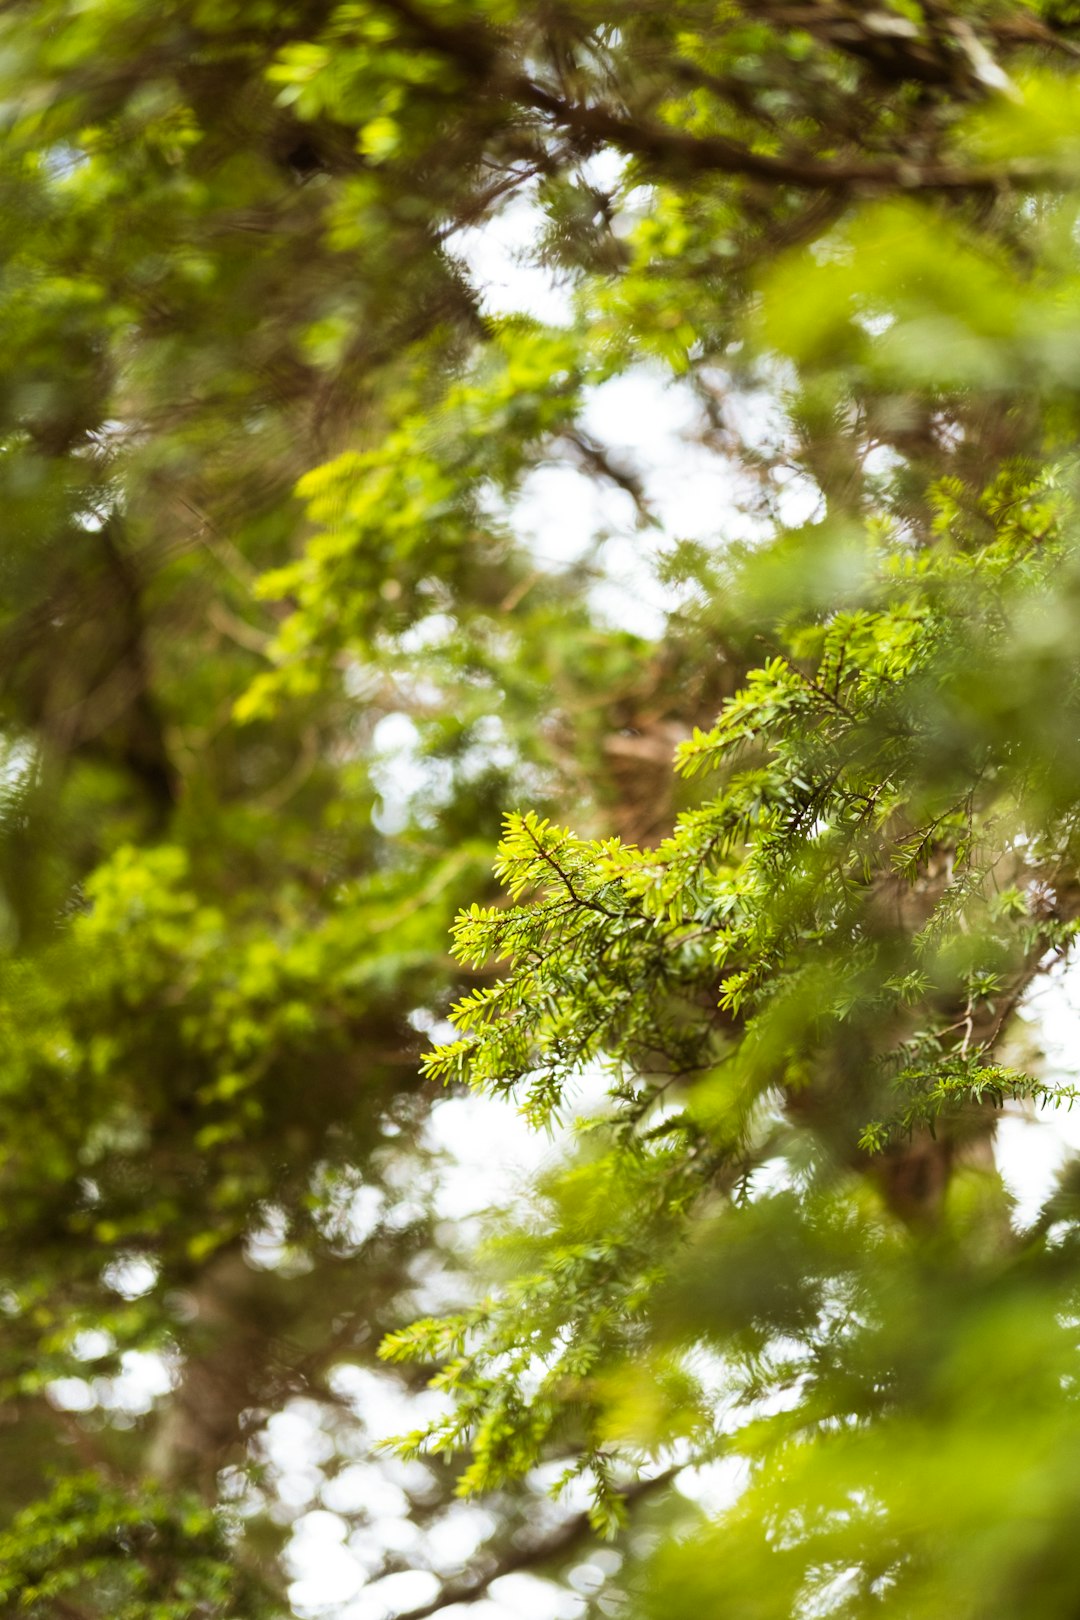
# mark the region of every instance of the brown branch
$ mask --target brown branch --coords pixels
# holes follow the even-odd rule
[[[507,1553],[489,1570],[445,1583],[435,1599],[397,1615],[394,1620],[427,1620],[452,1604],[473,1602],[483,1597],[494,1582],[507,1575],[531,1569],[571,1552],[578,1545],[596,1534],[585,1511],[568,1520],[548,1537]],[[619,1493],[624,1505],[630,1507],[647,1495],[667,1485],[681,1470],[673,1467],[658,1476],[637,1482]]]
[[[563,100],[527,78],[514,79],[511,88],[520,100],[585,138],[592,146],[610,145],[678,174],[720,174],[764,180],[801,189],[824,190],[872,189],[910,191],[998,191],[1010,184],[1032,187],[1062,179],[1061,171],[1042,162],[1018,163],[999,168],[987,165],[968,167],[947,163],[918,163],[907,159],[885,162],[852,160],[832,161],[797,155],[779,156],[757,152],[724,135],[691,135],[652,120],[628,118],[603,105],[574,103]]]
[[[564,887],[574,905],[580,908],[589,909],[613,920],[617,920],[618,914],[611,911],[599,902],[585,897],[579,894],[570,876],[549,851],[545,849],[541,841],[531,827],[526,826],[526,830],[539,856],[554,871]]]
[[[688,175],[718,173],[809,190],[847,191],[853,188],[908,191],[997,192],[1010,183],[1030,187],[1062,179],[1060,170],[1043,162],[1015,163],[1006,167],[968,166],[939,162],[847,160],[827,160],[808,155],[761,153],[726,135],[693,135],[646,117],[633,117],[604,104],[574,102],[521,73],[500,71],[500,36],[491,29],[443,23],[418,10],[409,0],[383,0],[386,7],[430,45],[448,56],[471,81],[541,113],[593,149],[608,145],[673,173]]]
[[[1074,59],[1080,59],[1080,46],[1041,19],[1031,14],[1022,16],[985,19],[982,25],[994,38],[1003,44],[1017,46],[1039,46],[1058,51]]]
[[[77,1605],[61,1594],[53,1593],[51,1600],[55,1606],[57,1615],[63,1617],[63,1620],[91,1620],[90,1612]]]
[[[605,446],[579,427],[566,430],[561,436],[562,440],[574,453],[574,458],[587,473],[603,478],[628,495],[633,503],[641,527],[657,527],[658,520],[649,503],[644,484],[634,472],[615,461]]]

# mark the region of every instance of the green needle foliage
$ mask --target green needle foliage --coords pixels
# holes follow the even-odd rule
[[[267,1620],[320,1613],[285,1545],[292,1521],[321,1504],[344,1518],[377,1606],[420,1620],[526,1569],[568,1578],[596,1616],[1072,1618],[1078,1601],[1077,1174],[1069,1161],[1039,1214],[1021,1226],[994,1161],[1000,1117],[1070,1107],[1080,1083],[1039,1058],[1018,1017],[1042,981],[1059,979],[1080,925],[1080,269],[1080,10],[1065,4],[557,0],[165,0],[12,0],[0,10],[0,1314],[0,1614],[78,1620]],[[527,1202],[468,1267],[434,1193],[433,1081],[502,1099],[541,1130],[565,1123],[599,1079],[607,1091]],[[713,472],[694,536],[673,527],[642,465],[606,441],[605,406],[627,386],[678,393]],[[624,549],[559,566],[528,532],[529,494],[571,471],[602,488]],[[522,218],[565,316],[500,313],[478,269],[497,230]],[[377,1430],[349,1390],[417,1392],[432,1380],[438,1411],[376,1463]],[[654,558],[665,623],[653,638],[619,627],[611,603],[630,546]],[[374,1501],[335,1507],[354,1472],[396,1489],[406,1527],[381,1541]],[[482,1492],[491,1511],[483,1544],[435,1557],[461,1519],[454,1497]],[[434,1596],[407,1610],[381,1578],[421,1569]],[[273,1440],[292,1423],[307,1435],[292,1481]]]

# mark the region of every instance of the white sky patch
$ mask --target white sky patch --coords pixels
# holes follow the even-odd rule
[[[437,1577],[425,1571],[415,1570],[391,1574],[371,1584],[365,1591],[361,1600],[349,1606],[341,1615],[341,1620],[390,1620],[394,1616],[431,1600],[437,1595],[439,1584]]]
[[[87,1361],[98,1360],[111,1353],[115,1348],[115,1341],[111,1332],[98,1328],[88,1328],[77,1333],[71,1344],[71,1352],[76,1359]]]
[[[510,1103],[474,1096],[449,1098],[436,1103],[425,1131],[426,1142],[447,1152],[450,1161],[439,1179],[435,1200],[437,1214],[443,1219],[457,1222],[518,1198],[552,1151],[552,1143],[540,1133],[530,1130]]]
[[[574,318],[571,288],[557,283],[548,269],[529,262],[543,216],[533,202],[523,195],[482,225],[459,230],[448,238],[446,246],[452,256],[463,261],[475,286],[481,289],[480,304],[485,315],[526,314],[549,325],[567,325]]]
[[[0,743],[0,795],[10,794],[24,785],[37,763],[37,752],[30,743],[17,741]]]
[[[441,1416],[447,1409],[446,1397],[434,1390],[409,1395],[392,1374],[382,1374],[369,1368],[343,1362],[331,1371],[328,1382],[335,1395],[348,1404],[362,1420],[369,1433],[378,1440],[425,1425]],[[293,1403],[294,1407],[305,1403]]]
[[[313,1263],[305,1253],[287,1240],[287,1218],[285,1212],[276,1206],[269,1206],[264,1210],[261,1224],[250,1233],[245,1244],[245,1260],[256,1270],[272,1270],[286,1277],[300,1275],[311,1270]]]
[[[716,452],[695,441],[704,425],[700,406],[684,381],[667,378],[658,367],[643,364],[604,383],[590,394],[582,417],[585,428],[612,451],[614,458],[636,468],[644,480],[647,495],[668,538],[726,539],[740,526],[734,508],[737,486],[735,472]]]
[[[592,477],[571,466],[553,464],[539,467],[525,478],[509,512],[515,532],[530,542],[538,563],[548,568],[564,567],[582,560],[594,546],[599,536],[614,532],[629,532],[634,526],[634,507],[629,495],[619,489],[602,486]]]
[[[174,1388],[178,1379],[178,1366],[171,1358],[156,1352],[129,1350],[121,1355],[119,1372],[111,1376],[69,1377],[54,1380],[46,1386],[46,1394],[51,1404],[61,1410],[76,1412],[106,1411],[117,1426],[130,1426],[119,1420],[143,1416],[151,1411],[156,1401]]]
[[[297,1575],[288,1592],[290,1603],[300,1617],[323,1614],[354,1597],[365,1586],[367,1571],[343,1543],[348,1530],[343,1521],[331,1513],[308,1513],[297,1522],[286,1555],[286,1566]]]
[[[439,1178],[435,1196],[436,1213],[443,1219],[459,1222],[493,1207],[510,1206],[525,1196],[537,1173],[554,1165],[569,1152],[574,1140],[574,1121],[603,1107],[611,1081],[598,1065],[585,1073],[568,1089],[564,1117],[548,1131],[533,1130],[524,1120],[512,1099],[492,1098],[478,1094],[448,1098],[435,1104],[425,1130],[426,1143],[447,1153],[450,1162]]]
[[[425,1553],[435,1565],[441,1568],[460,1567],[497,1528],[495,1518],[481,1508],[471,1504],[460,1504],[454,1506],[427,1527],[425,1538]]]
[[[408,1510],[408,1499],[403,1489],[386,1475],[382,1468],[372,1463],[357,1463],[347,1467],[329,1481],[321,1492],[321,1500],[333,1515],[363,1513],[382,1518],[405,1514]]]
[[[384,836],[391,837],[403,830],[410,820],[415,802],[421,795],[430,800],[444,790],[450,768],[446,762],[423,757],[419,731],[412,719],[404,712],[396,711],[384,716],[374,728],[370,773],[379,795],[379,802],[372,814],[373,823]]]
[[[139,1298],[150,1291],[156,1282],[158,1274],[157,1266],[148,1258],[137,1254],[123,1254],[105,1266],[102,1272],[102,1278],[108,1288],[128,1300]]]
[[[489,1619],[511,1620],[576,1620],[584,1612],[585,1600],[579,1593],[568,1591],[552,1582],[524,1574],[510,1574],[493,1582],[489,1592],[495,1603]]]
[[[650,637],[661,634],[667,614],[679,606],[680,594],[660,583],[656,573],[657,554],[674,539],[693,539],[714,543],[752,537],[753,527],[737,509],[739,478],[734,468],[698,441],[703,425],[700,406],[685,383],[667,380],[656,367],[642,365],[601,385],[588,395],[582,417],[583,428],[609,455],[614,467],[637,476],[658,527],[642,527],[633,499],[626,490],[567,465],[546,465],[527,476],[509,514],[516,532],[530,542],[540,565],[566,566],[591,556],[600,573],[591,595],[594,608],[613,625]]]
[[[998,1125],[995,1148],[998,1167],[1016,1202],[1015,1221],[1020,1227],[1031,1223],[1053,1186],[1054,1180],[1068,1158],[1080,1151],[1080,1102],[1070,1109],[1067,1103],[1058,1108],[1010,1105]],[[1050,1083],[1080,1084],[1080,959],[1065,966],[1049,973],[1030,996],[1020,1014],[1044,1055],[1043,1074]]]
[[[710,1515],[718,1515],[732,1507],[746,1488],[749,1478],[749,1464],[745,1458],[734,1455],[683,1471],[676,1479],[675,1486],[678,1493],[699,1506]]]
[[[447,251],[465,264],[472,282],[479,290],[482,311],[491,316],[524,314],[550,325],[568,325],[575,317],[571,281],[555,277],[550,269],[535,263],[536,242],[545,225],[545,216],[535,200],[535,187],[523,189],[497,214],[477,226],[454,231],[446,240]],[[614,152],[599,152],[580,167],[583,179],[599,190],[614,191],[618,186],[626,161]]]

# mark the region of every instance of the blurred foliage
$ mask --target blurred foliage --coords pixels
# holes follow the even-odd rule
[[[269,1611],[234,1568],[222,1530],[213,1513],[199,1502],[168,1503],[145,1490],[135,1504],[122,1492],[104,1490],[93,1476],[71,1476],[58,1486],[48,1499],[22,1512],[0,1537],[0,1603],[6,1600],[5,1611],[36,1616],[90,1612],[114,1620],[186,1620],[195,1613],[256,1614]],[[82,1608],[89,1592],[94,1610]]]
[[[14,0],[0,11],[0,495],[7,521],[0,570],[0,1239],[0,1611],[88,1620],[231,1620],[311,1611],[290,1583],[288,1528],[373,1453],[356,1381],[416,1394],[433,1372],[441,1413],[388,1462],[415,1551],[377,1545],[374,1506],[339,1509],[371,1579],[425,1568],[438,1591],[413,1620],[527,1569],[568,1576],[596,1615],[1071,1615],[1075,1605],[1076,1174],[1021,1231],[993,1160],[996,1120],[1077,1096],[1017,1039],[1016,1013],[1080,928],[1077,453],[1080,12],[1065,4],[591,0],[296,0]],[[540,1128],[566,1118],[581,1079],[607,1076],[608,1097],[472,1273],[439,1209],[427,1070],[444,1083],[508,1097]],[[670,612],[653,640],[613,623],[603,541],[560,567],[524,531],[533,477],[571,470],[612,492],[631,544],[657,555]],[[668,531],[648,474],[603,438],[603,400],[626,377],[689,400],[720,491],[696,538]],[[562,321],[496,312],[474,247],[525,213],[533,260],[566,295]],[[490,1492],[490,1529],[453,1560],[423,1546],[472,1492]],[[283,1421],[305,1424],[316,1482],[289,1486],[271,1441]],[[458,1036],[422,1054],[452,1006]]]

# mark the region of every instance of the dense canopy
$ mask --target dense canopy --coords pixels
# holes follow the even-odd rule
[[[1080,1095],[1080,1072],[1044,1057],[1032,1004],[1039,985],[1061,986],[1080,921],[1080,7],[1051,0],[534,0],[6,0],[0,28],[0,1615],[35,1620],[362,1620],[526,1613],[656,1620],[1073,1620],[1080,1602],[1080,1163],[1068,1157],[1034,1211],[1015,1207],[994,1152],[1002,1121],[1055,1113]],[[490,1099],[465,1128],[516,1113],[559,1141],[530,1195],[485,1222],[449,1218],[444,1120],[471,1092]],[[492,253],[519,244],[500,292]]]

